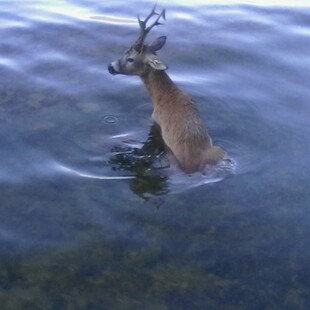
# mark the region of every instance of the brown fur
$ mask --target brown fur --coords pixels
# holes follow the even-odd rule
[[[193,172],[203,169],[206,164],[214,164],[224,158],[224,151],[218,147],[212,147],[212,142],[198,114],[196,107],[190,97],[180,90],[169,77],[165,71],[160,71],[149,68],[141,77],[149,93],[154,105],[152,117],[156,123],[160,126],[163,139],[168,147],[176,158],[181,168],[187,172]]]
[[[136,75],[140,76],[146,87],[153,102],[154,108],[152,115],[155,122],[160,126],[162,137],[167,147],[174,156],[182,169],[187,172],[193,172],[201,170],[208,164],[215,164],[224,159],[225,153],[221,148],[212,146],[211,140],[205,128],[194,104],[190,97],[180,90],[169,77],[165,71],[167,67],[157,56],[156,51],[160,50],[164,45],[167,37],[163,36],[155,39],[153,43],[149,45],[144,45],[144,40],[146,36],[153,27],[157,25],[160,18],[165,18],[165,9],[159,14],[155,13],[155,7],[144,21],[139,20],[140,32],[138,39],[124,55],[109,65],[108,69],[111,74],[115,74]],[[157,20],[150,26],[146,27],[147,21],[156,14]]]

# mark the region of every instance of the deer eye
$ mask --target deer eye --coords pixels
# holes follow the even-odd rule
[[[129,57],[128,59],[127,57],[127,62],[132,63],[134,62],[134,59]]]

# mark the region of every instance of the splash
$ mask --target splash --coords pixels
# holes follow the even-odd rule
[[[229,176],[235,174],[237,167],[237,163],[232,159],[226,159],[216,165],[207,167],[203,172],[198,172],[190,174],[185,173],[176,168],[172,168],[174,172],[170,174],[169,181],[169,187],[171,193],[177,193],[197,187],[205,185],[219,182],[223,180]]]

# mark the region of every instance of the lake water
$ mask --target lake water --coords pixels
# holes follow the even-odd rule
[[[222,146],[236,163],[235,173],[224,178],[189,175],[153,165],[161,151],[154,135],[150,138],[152,104],[140,80],[136,77],[112,76],[107,72],[107,65],[122,54],[136,38],[138,29],[136,15],[146,16],[153,5],[153,1],[90,1],[74,0],[33,1],[1,0],[0,5],[0,144],[0,309],[131,309],[135,310],[208,309],[310,309],[310,160],[310,7],[305,0],[291,4],[275,0],[273,5],[257,1],[232,2],[180,1],[159,2],[158,7],[167,9],[167,22],[151,33],[149,39],[162,35],[168,35],[167,44],[158,54],[169,66],[168,72],[174,81],[194,99],[215,144]]]

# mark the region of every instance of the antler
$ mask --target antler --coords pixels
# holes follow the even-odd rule
[[[139,52],[141,52],[143,48],[144,41],[147,35],[153,27],[163,24],[159,22],[159,21],[161,17],[166,21],[165,10],[164,8],[160,14],[155,11],[156,7],[156,5],[155,5],[150,13],[143,22],[138,15],[138,20],[140,28],[140,34],[138,39],[133,45],[135,49]],[[156,19],[150,26],[146,27],[148,22],[153,16],[158,16]]]

